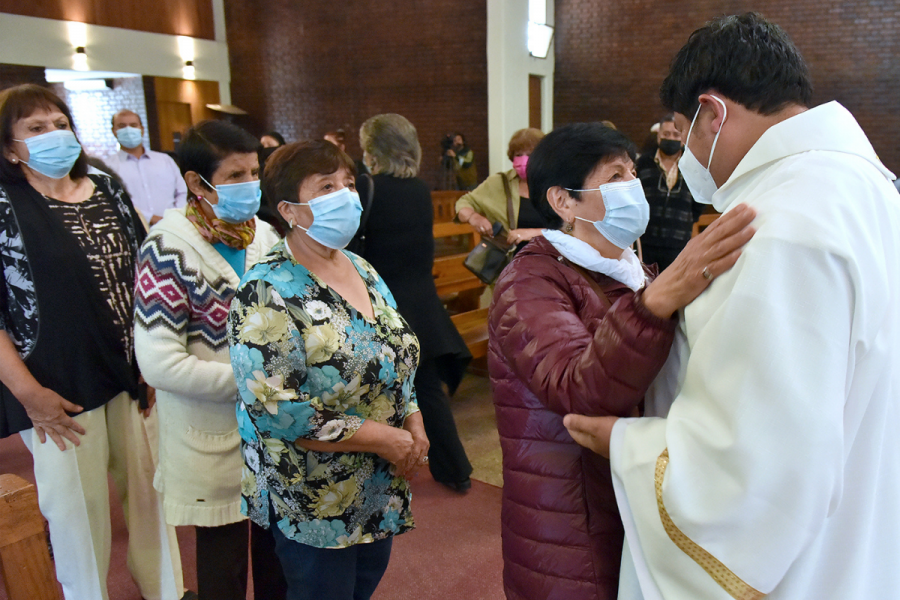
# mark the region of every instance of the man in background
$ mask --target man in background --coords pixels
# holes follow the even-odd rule
[[[112,132],[122,148],[118,152],[107,157],[106,162],[123,180],[135,207],[152,225],[159,221],[166,209],[182,207],[186,204],[187,188],[178,167],[172,158],[166,154],[145,149],[143,145],[144,129],[139,116],[131,110],[123,109],[112,117]]]
[[[678,162],[682,153],[682,137],[675,125],[674,113],[669,113],[660,121],[657,133],[657,149],[654,153],[641,155],[634,166],[641,181],[650,209],[650,217],[645,234],[641,238],[644,264],[657,263],[661,272],[672,263],[691,238],[693,224],[703,212],[704,206],[694,201],[678,167]]]
[[[445,152],[445,156],[449,157],[452,161],[452,165],[456,176],[457,189],[471,191],[476,187],[478,182],[477,171],[474,161],[474,153],[468,146],[464,137],[461,133],[457,133],[454,137],[453,146]]]

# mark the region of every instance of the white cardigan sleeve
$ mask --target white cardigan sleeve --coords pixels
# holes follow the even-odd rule
[[[205,279],[197,252],[176,236],[163,233],[149,236],[141,248],[135,295],[135,352],[141,372],[146,382],[156,389],[200,401],[232,403],[236,401],[237,390],[229,357],[225,328],[225,322],[233,289],[220,277],[212,283]]]
[[[611,464],[629,545],[646,599],[661,597],[667,600],[757,598],[774,590],[801,551],[812,541],[840,501],[845,446],[843,416],[851,359],[851,324],[856,300],[850,274],[843,260],[827,252],[776,239],[756,239],[748,245],[736,268],[722,276],[688,311],[692,347],[682,388],[665,419],[636,419],[618,422],[613,434]]]

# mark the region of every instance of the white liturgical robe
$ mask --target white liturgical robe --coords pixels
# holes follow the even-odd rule
[[[611,455],[614,483],[627,535],[619,599],[712,600],[768,598],[775,600],[885,600],[900,597],[900,293],[900,197],[861,128],[847,110],[834,102],[808,110],[768,129],[712,198],[716,208],[724,212],[742,202],[757,209],[756,232],[733,269],[722,275],[686,309],[674,348],[647,401],[661,417],[619,420],[613,430]]]

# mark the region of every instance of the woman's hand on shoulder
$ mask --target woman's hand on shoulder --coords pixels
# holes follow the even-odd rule
[[[756,215],[755,210],[742,203],[717,219],[699,235],[691,240],[670,266],[666,269],[648,286],[643,295],[643,302],[647,309],[659,318],[669,318],[676,311],[687,305],[706,289],[714,279],[734,266],[740,255],[742,247],[754,236],[756,230],[750,225]]]

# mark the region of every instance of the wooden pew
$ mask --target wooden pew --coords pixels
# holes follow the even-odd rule
[[[480,242],[480,237],[469,225],[450,222],[443,222],[433,224],[433,232],[435,240],[436,254],[433,269],[433,274],[438,294],[445,301],[463,292],[477,289],[479,295],[483,292],[484,284],[463,265],[467,254]]]
[[[488,331],[487,326],[488,308],[482,308],[450,316],[451,319],[465,342],[474,359],[476,359],[486,356],[488,344]]]
[[[453,190],[436,190],[431,192],[432,201],[434,209],[434,222],[439,223],[452,221],[455,216],[455,205],[457,200],[466,193],[465,191]]]
[[[16,475],[6,474],[0,476],[0,566],[8,600],[61,600],[54,569],[50,560],[43,519],[39,511],[35,487]]]

